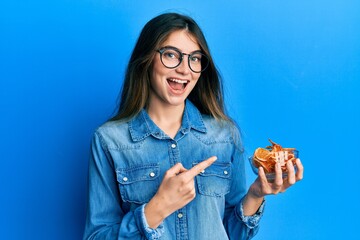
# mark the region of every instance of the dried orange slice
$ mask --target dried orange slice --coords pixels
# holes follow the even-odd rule
[[[255,151],[254,156],[257,160],[262,161],[267,161],[267,160],[271,154],[269,150],[262,148],[257,148]]]
[[[294,148],[285,148],[269,139],[269,140],[272,145],[265,148],[257,148],[254,153],[252,160],[254,166],[258,168],[260,167],[260,166],[264,168],[265,173],[273,173],[275,170],[275,164],[279,162],[281,166],[283,172],[287,172],[286,163],[288,161],[292,161],[295,166],[295,162],[296,158],[295,153],[296,149]]]

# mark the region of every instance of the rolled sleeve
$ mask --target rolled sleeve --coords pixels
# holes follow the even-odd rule
[[[245,216],[244,213],[242,201],[238,208],[236,212],[237,213],[237,217],[249,228],[252,229],[258,226],[261,218],[262,217],[265,205],[265,198],[257,211],[254,215],[249,216]]]
[[[144,211],[146,204],[144,204],[136,209],[135,208],[134,214],[136,223],[138,226],[138,228],[146,238],[146,239],[151,240],[155,240],[160,239],[164,231],[164,229],[163,224],[161,224],[155,229],[150,228],[147,222]]]

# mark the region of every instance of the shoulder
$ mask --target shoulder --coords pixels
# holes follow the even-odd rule
[[[215,140],[217,141],[215,142],[227,142],[232,143],[236,145],[242,145],[241,142],[241,137],[239,128],[236,123],[232,122],[233,121],[218,120],[208,115],[202,114],[202,118],[205,126],[206,128],[206,135],[211,138]]]
[[[94,138],[99,140],[103,146],[103,147],[110,148],[119,148],[123,143],[127,143],[130,142],[131,136],[130,138],[128,123],[127,121],[117,120],[115,121],[109,121],[100,126],[95,130],[94,134]]]
[[[96,134],[105,135],[116,135],[119,133],[126,131],[128,131],[128,123],[127,121],[117,120],[115,121],[110,121],[106,122],[97,128],[95,132]]]
[[[207,130],[211,131],[211,132],[227,134],[234,133],[239,133],[239,129],[237,125],[233,122],[224,120],[218,120],[208,115],[202,114],[202,118],[205,126]]]

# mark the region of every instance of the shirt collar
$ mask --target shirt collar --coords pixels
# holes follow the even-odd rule
[[[146,109],[142,109],[140,113],[135,116],[129,123],[129,129],[131,137],[133,141],[139,141],[151,135],[156,138],[160,139],[164,139],[169,138],[151,119],[145,110]],[[206,128],[203,121],[201,114],[197,108],[193,104],[190,100],[186,100],[184,113],[182,119],[182,123],[181,127],[179,131],[180,131],[184,134],[188,133],[192,129],[201,132],[206,133]]]

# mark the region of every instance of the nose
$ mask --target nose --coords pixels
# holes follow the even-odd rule
[[[188,74],[189,74],[191,70],[190,71],[188,60],[189,62],[188,55],[184,55],[182,60],[180,64],[176,69],[177,72],[180,73],[185,74],[183,75]]]

